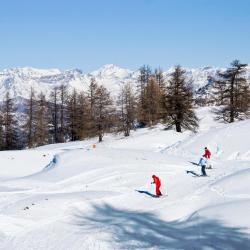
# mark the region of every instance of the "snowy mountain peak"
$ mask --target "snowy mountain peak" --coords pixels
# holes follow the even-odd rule
[[[113,64],[107,64],[103,66],[96,71],[92,72],[91,74],[96,77],[102,78],[103,77],[109,77],[107,78],[113,77],[122,78],[127,77],[133,73],[131,70],[125,69]]]
[[[47,75],[54,75],[62,73],[63,72],[58,69],[39,69],[31,67],[22,67],[18,68],[13,68],[2,70],[4,71],[0,73],[0,75],[17,75],[21,77],[41,77]]]

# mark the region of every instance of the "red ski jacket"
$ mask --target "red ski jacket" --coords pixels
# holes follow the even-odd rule
[[[153,182],[157,185],[155,186],[160,186],[161,185],[161,181],[160,181],[159,177],[158,177],[154,175],[152,176],[153,180]]]
[[[207,157],[205,158],[210,159],[211,155],[211,152],[207,149],[205,149],[205,152],[204,157]]]

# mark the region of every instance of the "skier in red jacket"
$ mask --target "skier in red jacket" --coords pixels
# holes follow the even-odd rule
[[[156,186],[156,194],[157,196],[161,196],[162,194],[160,190],[161,182],[159,178],[160,177],[158,177],[154,175],[152,175],[153,181],[151,184],[153,184],[153,182]]]
[[[208,159],[210,159],[211,156],[211,152],[209,151],[207,147],[205,147],[205,152],[203,156],[207,158]]]
[[[210,162],[211,152],[207,149],[209,148],[205,147],[205,152],[203,156],[204,157],[207,159],[207,167],[208,169],[212,169],[212,166]]]

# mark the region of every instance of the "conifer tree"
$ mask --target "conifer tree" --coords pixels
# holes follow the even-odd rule
[[[227,122],[231,123],[235,121],[236,119],[239,120],[249,117],[250,113],[249,112],[250,106],[249,108],[250,103],[249,99],[249,84],[246,79],[245,74],[247,64],[243,64],[236,60],[231,63],[231,67],[230,67],[224,72],[218,72],[218,79],[214,81],[214,94],[218,104],[223,106],[216,111],[217,119],[222,119]]]
[[[219,77],[215,79],[212,77],[210,77],[210,81],[213,83],[213,87],[212,92],[210,99],[210,102],[214,104],[214,105],[221,106],[226,104],[226,100],[225,95],[226,86],[221,78]],[[218,70],[217,72],[217,76],[219,76],[220,72]]]
[[[87,126],[88,136],[95,136],[96,134],[95,121],[94,123],[95,119],[96,113],[95,115],[96,109],[95,110],[96,102],[97,91],[99,87],[94,77],[92,77],[91,80],[88,91],[87,92],[87,103],[88,103],[87,107],[88,109],[87,114],[88,112],[87,119]]]
[[[160,68],[156,69],[155,70],[154,76],[156,81],[156,82],[158,85],[160,89],[164,89],[165,87],[165,81],[162,69]]]
[[[165,91],[165,80],[162,69],[160,68],[159,68],[155,70],[154,76],[157,84],[158,84],[159,88],[159,119],[164,121],[166,117],[165,116],[165,99],[164,95]]]
[[[165,99],[165,103],[167,118],[167,124],[172,126],[173,124],[175,127],[177,132],[182,132],[182,128],[194,131],[198,128],[198,119],[195,114],[193,104],[193,93],[191,83],[188,83],[185,77],[185,71],[180,66],[176,66],[174,71],[171,75],[168,84],[166,88]]]
[[[118,112],[119,126],[119,130],[121,129],[124,133],[125,137],[130,135],[130,130],[134,128],[135,124],[136,116],[136,99],[132,87],[130,83],[125,84],[127,85],[122,86],[119,96],[118,101],[118,105],[119,109]]]
[[[59,135],[59,92],[58,87],[55,87],[51,93],[50,98],[49,108],[51,117],[51,121],[53,138],[53,142],[56,143],[60,142]]]
[[[67,115],[66,111],[67,93],[67,87],[63,84],[59,86],[59,117],[60,115],[59,123],[59,127],[58,136],[59,142],[65,142],[66,136],[66,119],[67,119],[66,115]]]
[[[114,109],[112,100],[110,97],[110,93],[105,87],[101,86],[97,88],[93,109],[93,118],[92,122],[94,131],[95,133],[98,137],[100,143],[103,139],[104,133],[108,131],[112,122],[112,119],[114,115]]]
[[[36,141],[36,145],[39,146],[45,145],[49,143],[49,122],[48,105],[46,101],[45,97],[43,93],[39,93],[41,94],[38,96],[37,106],[37,110],[35,116],[35,125],[36,137],[35,135]]]
[[[88,126],[87,128],[88,122],[88,107],[87,98],[84,93],[85,92],[82,92],[78,94],[77,103],[77,124],[78,122],[77,131],[77,135],[79,139],[83,139],[87,137],[88,135]]]
[[[16,109],[13,101],[10,96],[9,92],[7,92],[3,103],[3,129],[4,127],[3,134],[3,148],[6,150],[16,149],[19,147],[18,142],[17,123],[17,121],[15,115]]]
[[[27,144],[28,148],[31,148],[35,146],[35,138],[36,134],[35,127],[35,114],[36,110],[35,105],[35,101],[34,99],[35,97],[33,88],[31,88],[30,91],[30,96],[25,106],[26,106],[26,121],[23,127],[25,131]]]
[[[78,126],[78,115],[77,98],[77,93],[75,89],[74,89],[71,95],[70,94],[68,100],[67,104],[68,120],[68,127],[69,134],[71,141],[74,141],[79,139],[78,134],[78,130],[77,132]]]
[[[150,78],[152,74],[151,69],[149,66],[145,65],[139,69],[140,73],[139,73],[137,89],[137,96],[138,102],[137,100],[138,106],[138,122],[142,124],[142,125],[146,125],[147,121],[146,115],[147,116],[146,98],[145,93],[146,95],[146,86],[148,85],[149,81]]]
[[[144,122],[150,126],[156,124],[159,120],[161,108],[161,93],[160,88],[156,81],[154,77],[150,77],[149,81],[145,88],[145,100],[144,109],[145,113],[144,118]]]
[[[3,148],[3,135],[4,137],[3,130],[3,119],[1,109],[0,112],[0,150],[4,149]]]

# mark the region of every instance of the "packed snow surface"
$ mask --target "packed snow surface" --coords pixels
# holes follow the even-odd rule
[[[202,108],[197,111],[201,122],[200,131],[195,134],[189,132],[177,133],[172,130],[165,130],[161,124],[151,128],[139,129],[126,138],[121,135],[105,135],[103,143],[96,143],[96,138],[78,142],[50,145],[29,150],[0,152],[0,250],[21,250],[90,249],[195,249],[250,249],[250,136],[250,120],[229,124],[218,123],[213,121],[209,108]],[[209,177],[198,177],[201,168],[195,165],[203,153],[205,145],[212,151],[211,168],[206,170]],[[155,187],[151,182],[152,173],[161,177],[163,198],[154,197]],[[186,171],[192,171],[188,175]]]

